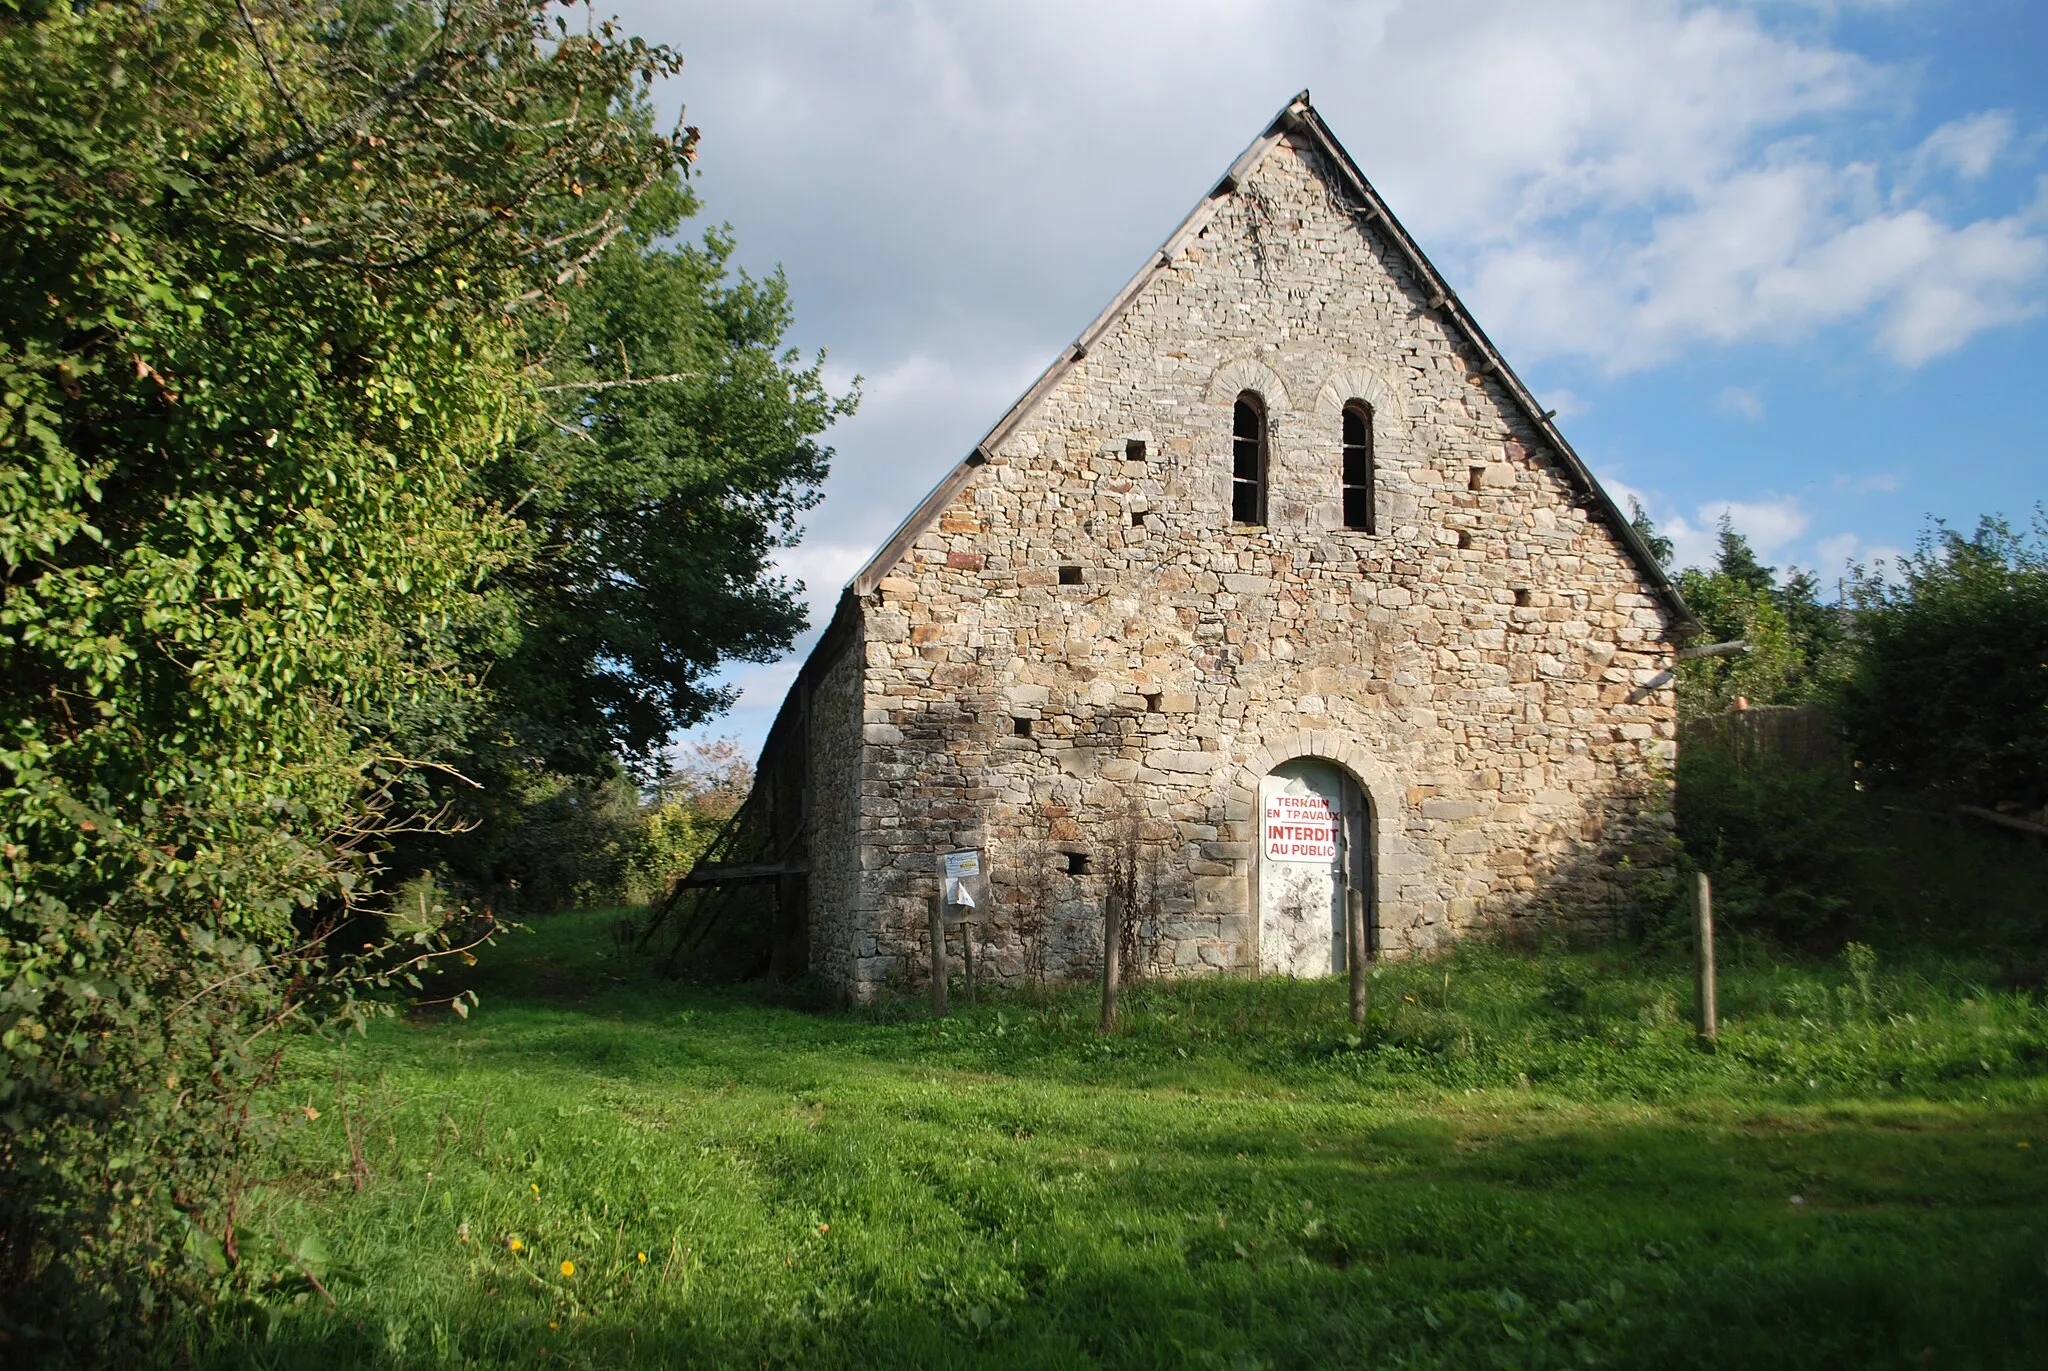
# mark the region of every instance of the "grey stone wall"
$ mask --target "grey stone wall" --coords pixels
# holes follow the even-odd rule
[[[820,673],[811,692],[808,736],[810,804],[807,844],[811,867],[807,885],[809,966],[827,984],[847,988],[875,977],[864,973],[863,959],[874,957],[874,932],[863,917],[860,845],[862,742],[862,659],[857,637]]]
[[[1246,968],[1255,961],[1256,782],[1276,762],[1307,753],[1343,762],[1368,789],[1377,816],[1375,918],[1381,948],[1426,950],[1482,921],[1558,911],[1601,919],[1619,898],[1615,854],[1663,863],[1675,715],[1665,619],[1612,530],[1591,517],[1538,434],[1421,297],[1400,256],[1352,222],[1309,153],[1284,142],[1021,425],[865,604],[861,884],[854,920],[876,943],[839,985],[863,997],[890,980],[917,981],[934,849],[977,840],[992,849],[996,892],[987,963],[1001,977],[1082,975],[1096,964],[1102,872],[1118,848],[1137,850],[1148,955],[1169,968]],[[1231,405],[1242,389],[1260,391],[1271,414],[1270,523],[1253,529],[1230,524]],[[1340,410],[1353,398],[1372,405],[1378,472],[1377,534],[1340,527]],[[817,909],[821,970],[839,926]],[[1067,852],[1085,853],[1091,872],[1067,875]]]

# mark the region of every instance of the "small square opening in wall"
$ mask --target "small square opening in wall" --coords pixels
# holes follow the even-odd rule
[[[1075,876],[1089,875],[1089,858],[1086,852],[1071,851],[1064,854],[1067,874]]]
[[[1472,539],[1469,531],[1459,530],[1456,534],[1456,547],[1460,550],[1469,550],[1472,546]]]
[[[1145,441],[1141,439],[1128,439],[1125,444],[1125,457],[1126,461],[1141,462],[1147,459],[1147,446]]]
[[[1532,592],[1525,588],[1519,588],[1514,591],[1516,608],[1530,608],[1532,604]]]
[[[1061,565],[1058,573],[1059,585],[1083,585],[1083,568],[1078,565]]]
[[[1130,525],[1134,528],[1144,528],[1146,524],[1146,513],[1135,511],[1130,514]]]
[[[1017,716],[1012,718],[1013,736],[1031,738],[1033,721],[1026,716]]]
[[[1148,692],[1143,694],[1146,712],[1151,713],[1161,713],[1162,694],[1158,692]]]
[[[1470,491],[1477,492],[1483,489],[1486,470],[1485,466],[1473,466],[1469,468],[1468,487]]]

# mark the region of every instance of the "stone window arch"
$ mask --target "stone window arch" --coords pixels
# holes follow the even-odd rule
[[[1256,527],[1267,523],[1267,494],[1269,470],[1269,417],[1264,398],[1256,391],[1246,389],[1237,396],[1233,411],[1232,523]]]
[[[1372,534],[1377,532],[1373,408],[1364,400],[1352,399],[1343,406],[1340,419],[1341,437],[1340,477],[1342,501],[1342,523],[1345,528]]]

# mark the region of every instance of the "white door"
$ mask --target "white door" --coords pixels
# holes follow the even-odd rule
[[[1345,876],[1353,832],[1363,815],[1356,786],[1339,766],[1311,759],[1300,759],[1277,766],[1261,783],[1260,902],[1260,968],[1263,973],[1306,977],[1327,976],[1345,969],[1343,927]]]

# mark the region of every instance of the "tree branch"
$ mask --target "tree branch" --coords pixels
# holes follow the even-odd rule
[[[616,388],[674,383],[697,378],[703,374],[695,372],[680,372],[651,377],[614,379],[612,380],[553,384],[536,387],[542,393],[573,391],[595,392]]]
[[[245,0],[236,0],[236,7],[272,85],[299,127],[304,139],[312,139],[313,133],[310,124],[292,93],[286,85],[267,45],[263,40]]]
[[[254,170],[258,177],[268,176],[283,168],[316,155],[353,134],[424,89],[441,82],[449,72],[480,57],[489,41],[469,52],[456,52],[447,40],[453,9],[442,25],[443,40],[434,47],[406,78],[382,91],[348,115],[332,123],[322,133],[311,133],[257,161]]]

